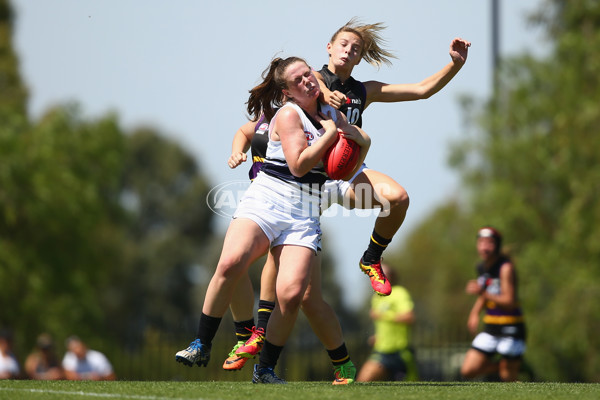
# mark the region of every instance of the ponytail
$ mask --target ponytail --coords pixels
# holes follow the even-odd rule
[[[282,106],[284,102],[284,95],[282,91],[288,88],[284,76],[285,71],[290,64],[299,61],[306,63],[304,60],[298,57],[289,57],[285,59],[278,57],[272,60],[270,64],[263,72],[261,76],[263,81],[249,91],[250,94],[247,103],[247,111],[251,119],[257,120],[263,113],[267,121],[271,120],[275,113],[274,109]]]

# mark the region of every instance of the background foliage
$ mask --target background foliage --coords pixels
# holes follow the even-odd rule
[[[474,235],[480,226],[491,223],[505,235],[505,248],[515,260],[520,280],[520,296],[525,310],[529,332],[527,358],[541,378],[551,380],[600,381],[600,340],[597,333],[600,328],[600,169],[600,2],[561,0],[549,1],[531,20],[544,28],[553,47],[547,57],[537,60],[526,54],[502,61],[498,74],[498,87],[494,96],[486,102],[467,97],[462,102],[467,123],[464,140],[453,145],[451,164],[461,175],[464,188],[459,198],[439,208],[413,234],[405,247],[395,256],[426,317],[444,324],[464,323],[474,299],[464,295],[464,282],[473,276],[476,257]]]
[[[92,348],[100,338],[115,348],[131,342],[136,335],[186,330],[196,323],[201,296],[221,247],[221,239],[212,232],[212,215],[203,202],[212,183],[203,176],[201,167],[183,148],[150,126],[126,132],[120,127],[117,115],[108,114],[92,121],[85,119],[75,103],[50,109],[36,122],[27,116],[27,90],[19,75],[18,59],[11,44],[13,16],[8,0],[0,0],[0,283],[0,326],[12,327],[23,355],[38,333],[47,331],[59,338],[75,333],[89,339]],[[430,214],[397,252],[386,251],[386,261],[398,267],[402,282],[415,297],[419,324],[438,331],[463,327],[474,299],[464,294],[464,282],[473,276],[476,259],[474,234],[482,224],[492,224],[504,232],[506,249],[516,262],[520,280],[520,294],[529,327],[527,359],[541,380],[600,382],[600,227],[600,165],[598,161],[600,117],[600,2],[580,0],[550,0],[531,20],[543,27],[552,46],[548,55],[539,59],[526,54],[501,61],[497,90],[491,99],[464,98],[465,138],[453,146],[450,163],[462,178],[462,193]],[[354,315],[345,310],[335,278],[328,274],[323,278],[329,302],[335,307],[347,334],[369,323],[365,313]],[[334,269],[323,265],[325,275]],[[334,262],[325,256],[324,264]]]
[[[210,188],[195,160],[177,144],[166,139],[152,128],[139,128],[131,132],[123,132],[116,115],[107,115],[95,120],[84,120],[76,104],[68,104],[49,110],[37,121],[30,121],[26,114],[27,92],[19,76],[17,59],[11,45],[12,13],[8,3],[1,0],[0,5],[0,203],[0,280],[3,286],[0,296],[0,325],[11,327],[18,338],[17,345],[33,343],[37,334],[46,330],[60,339],[74,333],[86,338],[101,338],[118,343],[143,332],[148,328],[174,329],[175,321],[190,319],[195,304],[190,292],[194,283],[189,272],[202,263],[204,244],[212,235],[211,215],[202,200]]]

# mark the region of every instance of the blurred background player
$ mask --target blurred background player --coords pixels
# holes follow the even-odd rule
[[[65,375],[55,350],[54,342],[51,336],[46,333],[42,333],[37,338],[35,348],[28,356],[25,362],[25,371],[29,379],[42,380],[58,380],[65,379]]]
[[[483,319],[484,329],[473,340],[471,349],[467,351],[461,370],[462,376],[467,379],[473,379],[480,376],[489,375],[497,373],[502,381],[513,381],[517,380],[525,348],[525,327],[517,293],[517,277],[514,265],[510,259],[501,253],[502,237],[499,231],[491,227],[483,227],[477,233],[477,251],[481,260],[476,267],[478,278],[467,283],[466,288],[466,293],[477,296],[475,303],[470,312],[467,325],[470,332],[475,334],[479,326],[480,312],[485,312]],[[501,358],[498,362],[493,357],[497,355]]]
[[[85,343],[76,336],[71,336],[66,341],[67,351],[63,359],[62,363],[65,373],[66,379],[71,380],[92,380],[96,381],[105,380],[115,380],[116,377],[111,364],[105,355],[98,351],[89,349]]]
[[[369,344],[373,346],[372,354],[359,371],[357,378],[358,382],[381,381],[419,380],[414,354],[411,345],[411,327],[415,321],[414,306],[411,296],[407,289],[399,285],[396,271],[386,263],[382,263],[382,269],[392,285],[392,293],[388,296],[372,295],[370,316],[374,323],[375,333],[369,340]]]
[[[16,379],[20,377],[20,369],[18,361],[12,350],[12,333],[7,329],[2,329],[0,332],[0,379]]]

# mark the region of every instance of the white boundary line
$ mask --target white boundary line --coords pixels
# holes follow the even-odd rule
[[[0,388],[0,391],[11,391],[18,392],[41,393],[64,395],[69,395],[84,396],[106,398],[120,398],[127,399],[150,400],[190,400],[190,398],[159,397],[157,396],[131,395],[126,394],[108,393],[87,392],[79,391],[46,390],[40,389],[14,388]],[[194,398],[196,400],[206,400],[208,399]]]

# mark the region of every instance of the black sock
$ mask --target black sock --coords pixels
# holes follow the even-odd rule
[[[266,332],[268,321],[275,306],[275,303],[270,301],[264,300],[259,300],[258,307],[258,321],[257,328],[262,328]]]
[[[204,345],[211,346],[214,337],[218,329],[222,318],[212,317],[202,313],[200,319],[198,329],[197,336]]]
[[[283,346],[277,346],[273,344],[266,340],[265,339],[263,346],[261,350],[259,361],[259,368],[265,368],[267,367],[274,368],[276,365],[281,352],[283,350]]]
[[[236,340],[245,342],[249,339],[252,334],[252,329],[254,326],[254,319],[243,321],[234,321],[235,330],[236,336]]]
[[[344,364],[349,361],[350,361],[350,357],[347,350],[345,343],[344,342],[341,346],[333,350],[327,350],[328,353],[333,365],[336,366]]]
[[[363,261],[370,263],[375,263],[379,261],[383,252],[388,245],[392,239],[387,239],[382,237],[373,230],[367,250],[363,253]]]

